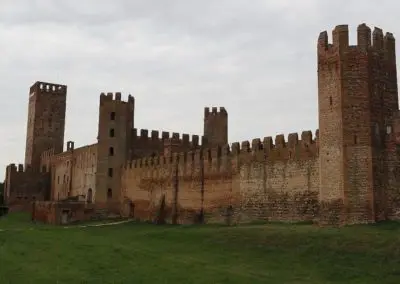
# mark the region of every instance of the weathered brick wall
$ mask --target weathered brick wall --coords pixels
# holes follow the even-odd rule
[[[53,202],[41,201],[43,202],[36,202],[33,204],[32,213],[31,211],[33,221],[41,222],[54,225],[58,223],[58,219],[57,212],[55,204],[57,203]]]
[[[7,204],[11,205],[19,203],[23,205],[29,203],[34,200],[44,200],[49,197],[50,189],[50,174],[47,172],[36,172],[30,167],[26,168],[21,164],[18,165],[18,168],[15,164],[11,164],[6,168],[5,187],[5,200]]]
[[[385,143],[386,141],[386,164],[387,168],[385,170],[387,177],[387,181],[385,184],[385,189],[384,193],[380,197],[381,207],[385,208],[385,218],[392,219],[400,220],[400,114],[398,111],[394,117],[393,121],[388,125],[387,133]]]
[[[152,156],[153,154],[159,155],[163,154],[165,143],[164,141],[173,140],[176,147],[176,151],[182,152],[191,150],[195,149],[204,144],[204,138],[197,135],[192,135],[190,140],[190,134],[181,134],[174,132],[170,135],[169,132],[162,131],[160,136],[160,131],[154,130],[141,129],[138,135],[138,131],[135,127],[132,131],[132,142],[131,146],[132,156],[134,159]]]
[[[341,85],[340,77],[339,54],[338,48],[333,45],[328,44],[328,36],[327,32],[323,32],[319,35],[317,53],[318,67],[318,101],[319,123],[319,146],[320,168],[320,192],[319,197],[322,204],[320,217],[322,222],[337,222],[340,215],[343,209],[344,173],[343,162],[344,164],[343,149],[343,120],[341,112],[343,105],[340,95]]]
[[[59,200],[64,199],[70,196],[76,196],[80,195],[85,197],[86,199],[90,199],[90,191],[92,196],[91,201],[94,202],[96,194],[95,180],[97,161],[97,144],[90,145],[66,151],[57,155],[52,156],[50,164],[51,166],[52,177],[51,181],[52,187],[52,200]]]
[[[204,111],[204,136],[207,141],[207,147],[212,148],[219,145],[224,145],[228,144],[228,113],[224,107],[220,107],[220,110],[216,107],[212,107],[210,112],[210,108],[206,107]]]
[[[72,152],[67,151],[54,156],[51,163],[51,190],[52,196],[51,200],[61,200],[67,198],[69,195],[71,187],[71,169],[73,158]]]
[[[134,217],[144,220],[155,220],[161,215],[164,220],[168,222],[186,223],[200,222],[202,214],[207,223],[246,222],[262,220],[281,220],[286,221],[313,220],[318,212],[318,199],[319,173],[318,152],[316,140],[313,141],[311,132],[303,132],[302,140],[298,140],[297,134],[290,134],[287,144],[282,136],[278,136],[274,146],[271,138],[266,138],[262,144],[259,139],[255,139],[250,147],[248,142],[243,142],[241,146],[237,143],[233,144],[231,152],[228,146],[220,148],[197,150],[192,152],[174,153],[169,157],[144,158],[125,165],[122,175],[122,188],[124,198],[131,200],[134,205]]]
[[[120,217],[120,211],[121,203],[103,203],[89,204],[85,202],[73,201],[64,202],[62,201],[37,201],[32,204],[31,208],[32,220],[49,224],[57,225],[62,224],[66,224],[91,220],[99,218],[103,219]]]
[[[38,170],[40,166],[40,161],[42,153],[54,147],[55,154],[63,152],[66,107],[67,86],[42,82],[36,82],[30,89],[28,118],[26,144],[25,161],[25,166],[30,165],[36,170]]]
[[[388,178],[385,138],[387,134],[386,127],[392,116],[398,109],[397,84],[395,61],[394,40],[392,33],[384,35],[381,29],[375,28],[372,34],[368,26],[361,24],[357,30],[357,45],[349,45],[349,32],[347,24],[336,26],[332,33],[332,44],[328,43],[328,32],[321,32],[318,41],[318,65],[320,152],[321,182],[320,198],[324,206],[322,207],[321,222],[336,222],[349,224],[356,223],[367,223],[386,219],[386,193]]]
[[[121,99],[121,93],[102,93],[100,97],[98,129],[97,159],[96,180],[96,200],[100,202],[110,202],[119,201],[121,197],[121,168],[125,161],[130,157],[131,153],[132,130],[134,123],[134,112],[135,102],[133,97],[129,94],[127,102]]]

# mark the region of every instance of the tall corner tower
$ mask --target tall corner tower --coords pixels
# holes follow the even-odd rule
[[[53,148],[55,154],[59,153],[63,151],[65,124],[66,108],[67,90],[67,86],[63,85],[43,82],[38,81],[30,87],[28,114],[26,142],[25,159],[25,166],[29,165],[37,172],[40,168],[40,158],[42,153],[47,150]]]
[[[204,136],[207,142],[207,146],[212,148],[220,145],[224,145],[228,144],[228,113],[224,107],[220,107],[219,112],[217,107],[212,107],[211,111],[207,106],[204,110]]]
[[[328,43],[328,32],[321,32],[318,39],[318,89],[320,180],[321,222],[338,222],[344,224],[374,222],[379,211],[383,208],[381,195],[385,188],[384,177],[385,125],[392,115],[398,108],[397,83],[395,56],[395,41],[391,32],[384,35],[381,29],[377,28],[371,34],[371,29],[363,23],[357,28],[357,45],[349,45],[349,32],[347,24],[336,26],[332,33],[332,44]]]
[[[128,160],[132,144],[132,131],[134,124],[134,112],[135,104],[134,99],[130,94],[127,101],[121,101],[121,93],[108,93],[106,96],[103,92],[100,96],[99,114],[98,135],[98,147],[96,181],[96,202],[102,203],[111,202],[116,202],[120,201],[121,195],[121,170],[124,163]]]

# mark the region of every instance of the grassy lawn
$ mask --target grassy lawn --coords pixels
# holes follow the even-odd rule
[[[370,226],[356,226],[339,229],[329,228],[319,228],[309,225],[260,224],[235,227],[213,226],[159,226],[147,224],[128,223],[112,226],[81,228],[65,228],[31,224],[27,215],[13,215],[0,218],[0,283],[129,283],[319,283],[400,283],[400,223],[388,223]]]

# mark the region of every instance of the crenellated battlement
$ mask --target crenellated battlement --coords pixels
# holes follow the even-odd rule
[[[11,163],[13,164],[9,164],[6,168],[6,172],[12,174],[20,174],[29,173],[33,173],[33,168],[30,166],[24,167],[24,165],[23,164],[19,164]]]
[[[122,97],[121,92],[117,92],[113,93],[114,92],[109,92],[105,93],[103,91],[100,95],[100,104],[102,104],[108,102],[117,102],[129,104],[134,104],[134,98],[133,96],[129,94],[128,96],[128,100],[126,101],[124,101],[120,98]]]
[[[334,53],[339,51],[341,52],[346,50],[350,48],[357,48],[363,51],[369,50],[380,51],[384,51],[390,54],[395,52],[395,39],[393,34],[389,32],[384,33],[382,29],[375,26],[372,33],[371,30],[364,22],[358,26],[357,31],[357,45],[349,45],[349,29],[348,25],[340,25],[336,26],[332,32],[332,43],[329,43],[329,39],[328,32],[324,31],[319,34],[318,41],[318,53]]]
[[[223,107],[219,107],[219,110],[218,107],[212,107],[210,112],[210,107],[205,107],[204,110],[204,117],[207,118],[209,116],[217,116],[215,115],[227,116],[228,114],[225,108]]]
[[[68,86],[59,84],[44,82],[40,81],[36,81],[30,88],[30,94],[31,96],[36,93],[46,93],[57,94],[66,95],[67,91],[67,87]]]
[[[287,142],[283,134],[277,135],[274,140],[272,137],[266,137],[262,140],[258,138],[251,141],[235,142],[231,146],[227,145],[210,149],[208,148],[200,148],[193,151],[173,153],[169,156],[160,155],[153,157],[148,157],[127,162],[124,167],[126,170],[131,169],[151,169],[166,167],[179,164],[184,169],[191,169],[196,168],[203,164],[207,167],[207,165],[218,171],[230,166],[227,161],[236,160],[243,162],[256,159],[261,162],[273,163],[278,161],[301,160],[311,159],[317,157],[318,153],[318,131],[316,131],[314,138],[312,131],[303,131],[299,139],[298,133],[289,133]]]
[[[206,141],[205,137],[197,135],[182,134],[174,132],[170,132],[154,130],[142,129],[139,130],[135,127],[132,131],[132,140],[141,140],[145,141],[150,140],[161,142],[169,140],[180,143],[180,144],[196,146],[204,145]]]
[[[272,136],[264,137],[262,141],[260,138],[254,138],[251,142],[247,140],[245,141],[233,143],[231,147],[231,153],[245,159],[254,158],[251,156],[257,156],[258,160],[262,160],[266,162],[270,162],[296,160],[300,160],[309,159],[318,156],[318,130],[316,130],[314,138],[311,131],[304,131],[301,133],[300,140],[298,133],[289,133],[287,142],[283,134],[276,135],[274,140]]]

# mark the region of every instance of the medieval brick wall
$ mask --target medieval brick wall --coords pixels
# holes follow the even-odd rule
[[[241,146],[237,143],[233,143],[231,151],[227,145],[221,148],[201,149],[191,152],[174,153],[169,157],[160,156],[153,158],[145,158],[128,163],[124,168],[122,175],[122,184],[123,196],[133,202],[135,217],[144,220],[156,220],[161,214],[166,222],[189,223],[197,222],[203,214],[205,222],[246,222],[262,220],[282,220],[286,221],[305,220],[312,220],[316,217],[318,210],[319,168],[318,160],[317,141],[312,139],[311,132],[303,132],[301,141],[297,138],[297,134],[290,134],[288,143],[284,141],[283,134],[276,137],[274,146],[270,137],[264,139],[263,144],[259,139],[255,139],[250,147],[249,142],[243,142]]]
[[[15,164],[11,164],[6,168],[5,187],[5,200],[8,205],[11,205],[19,203],[22,204],[28,204],[35,200],[44,200],[49,198],[50,192],[50,176],[49,172],[36,172],[30,167],[25,168],[24,165],[20,164],[17,167]]]
[[[224,107],[216,108],[218,107],[211,107],[211,112],[209,107],[204,108],[204,136],[207,143],[207,147],[211,148],[220,145],[224,145],[228,144],[228,113]]]
[[[97,154],[97,144],[90,145],[74,149],[75,148],[67,148],[67,151],[57,155],[52,156],[50,164],[51,166],[51,200],[61,200],[70,197],[82,196],[83,197],[90,202],[95,202],[96,190],[96,182]]]
[[[67,87],[63,85],[54,84],[42,82],[36,82],[30,89],[28,114],[27,131],[25,157],[25,166],[31,165],[35,170],[39,170],[41,156],[44,151],[53,148],[56,154],[63,152],[65,124]]]
[[[121,100],[121,93],[102,93],[100,97],[98,131],[97,158],[96,183],[96,200],[99,202],[112,202],[119,201],[121,196],[120,186],[121,168],[125,161],[130,157],[131,153],[132,130],[134,123],[134,110],[135,104],[134,99],[130,94],[127,101]]]
[[[387,126],[386,131],[387,133],[385,141],[386,145],[386,167],[385,171],[387,178],[385,185],[385,189],[384,193],[381,197],[380,200],[382,204],[381,205],[384,209],[384,216],[381,217],[380,220],[385,219],[395,219],[400,220],[400,113],[397,112],[391,124]]]
[[[51,180],[51,199],[55,200],[78,195],[89,197],[89,190],[96,206],[145,220],[176,223],[213,222],[224,223],[274,220],[285,221],[316,220],[320,223],[339,224],[365,223],[389,219],[400,218],[400,127],[395,46],[394,35],[375,28],[373,32],[363,23],[357,28],[357,45],[350,45],[348,25],[339,25],[332,31],[332,43],[329,43],[327,31],[320,33],[317,43],[319,128],[314,139],[309,131],[302,132],[300,140],[296,133],[289,134],[287,142],[283,135],[276,136],[273,143],[272,137],[228,145],[228,114],[225,108],[205,108],[203,136],[163,132],[134,129],[135,99],[130,95],[127,101],[121,101],[121,93],[100,94],[98,143],[77,149],[67,146],[67,151],[62,152],[65,109],[66,86],[62,86],[38,82],[31,89],[27,136],[26,163],[34,164],[34,168],[12,165],[8,167],[5,184],[7,198],[11,200],[26,199],[46,199],[48,185]]]
[[[163,131],[142,129],[139,132],[135,127],[132,131],[132,139],[131,146],[132,158],[134,159],[146,157],[149,157],[153,155],[162,155],[164,150],[165,144],[164,146],[165,141],[172,140],[177,147],[174,147],[174,151],[188,151],[196,149],[205,144],[204,136],[201,137],[197,135],[182,134],[175,132],[170,133],[170,132]]]

